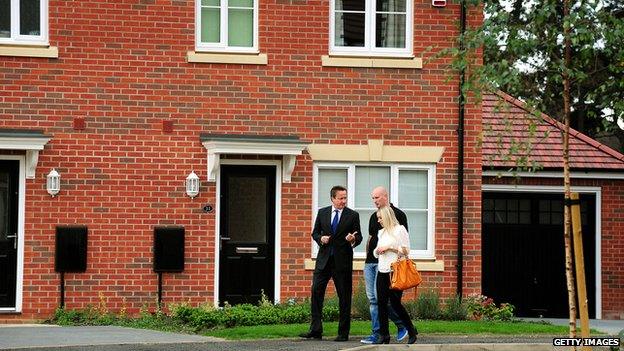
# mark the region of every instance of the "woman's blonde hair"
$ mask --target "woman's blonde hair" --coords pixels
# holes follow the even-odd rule
[[[382,206],[384,207],[380,207],[377,211],[378,216],[381,218],[381,223],[384,229],[388,229],[388,230],[398,225],[399,225],[399,223],[393,210],[388,206]]]

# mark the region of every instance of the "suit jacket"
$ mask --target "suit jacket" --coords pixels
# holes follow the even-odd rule
[[[362,239],[359,216],[358,213],[346,207],[343,210],[339,222],[336,233],[332,233],[331,224],[331,218],[332,206],[328,206],[320,209],[317,214],[314,227],[312,233],[312,238],[316,241],[319,246],[316,262],[315,269],[324,269],[331,256],[332,250],[335,264],[335,269],[340,270],[347,269],[352,270],[353,260],[353,248],[361,243]],[[347,234],[356,232],[353,247],[345,238]],[[321,237],[326,235],[331,235],[329,243],[325,245],[321,243]]]

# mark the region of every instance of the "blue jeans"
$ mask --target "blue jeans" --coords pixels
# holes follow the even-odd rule
[[[371,317],[372,329],[372,334],[378,336],[379,336],[380,326],[378,311],[377,296],[376,289],[377,269],[378,263],[365,263],[364,273],[366,293],[370,304],[369,309]],[[405,328],[401,320],[392,307],[388,305],[389,318],[394,322],[397,328]]]

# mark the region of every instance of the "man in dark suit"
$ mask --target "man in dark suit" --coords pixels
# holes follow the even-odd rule
[[[346,207],[347,197],[347,189],[341,186],[334,186],[330,192],[332,205],[318,210],[312,236],[315,241],[319,246],[313,277],[311,305],[311,313],[312,319],[309,332],[300,334],[302,338],[322,339],[322,310],[326,288],[330,278],[333,280],[339,300],[339,320],[338,335],[335,341],[347,341],[350,329],[350,318],[352,291],[353,247],[357,246],[362,240],[359,217],[358,213]]]

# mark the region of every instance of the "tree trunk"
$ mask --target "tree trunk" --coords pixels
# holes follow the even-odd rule
[[[569,144],[570,112],[570,78],[569,73],[571,58],[571,46],[569,17],[570,5],[569,0],[563,0],[564,22],[564,65],[562,74],[563,82],[564,119],[565,125],[563,137],[563,157],[565,202],[564,211],[564,232],[565,254],[565,268],[567,281],[569,312],[569,337],[576,337],[576,300],[574,274],[572,268],[571,222],[570,193],[571,191],[569,163]]]

